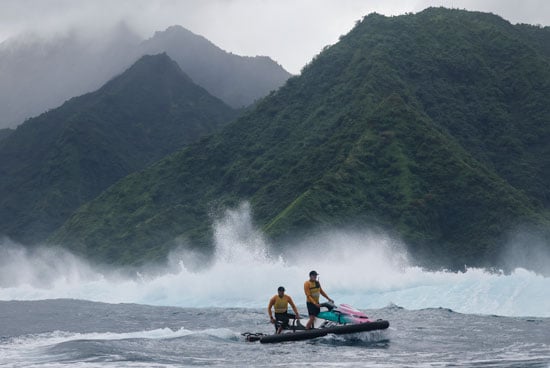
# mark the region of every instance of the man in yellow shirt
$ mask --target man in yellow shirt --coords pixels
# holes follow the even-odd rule
[[[282,285],[278,289],[278,293],[271,298],[268,305],[268,314],[270,318],[271,323],[275,323],[276,332],[277,334],[281,333],[282,329],[288,325],[290,319],[300,319],[299,313],[292,299],[289,295],[285,295],[285,289]],[[289,303],[292,308],[295,314],[288,314],[288,307]],[[275,317],[273,317],[272,311],[272,307],[274,307]]]
[[[333,303],[334,301],[328,297],[328,296],[322,288],[317,278],[318,274],[316,271],[311,271],[309,274],[309,279],[304,284],[304,290],[306,297],[306,303],[309,315],[309,319],[306,325],[306,329],[312,329],[316,316],[320,313],[320,308],[319,299],[320,295],[326,298],[329,302]]]

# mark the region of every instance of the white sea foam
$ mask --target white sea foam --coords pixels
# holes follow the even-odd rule
[[[465,313],[494,314],[498,315],[550,317],[550,279],[524,269],[517,269],[510,274],[496,274],[480,269],[468,269],[465,273],[439,272],[428,272],[410,265],[404,247],[386,235],[370,231],[340,231],[330,230],[288,246],[284,257],[273,255],[269,245],[259,230],[254,227],[249,207],[245,204],[238,209],[227,211],[226,215],[215,223],[216,254],[214,260],[202,269],[189,264],[190,257],[181,252],[173,252],[165,273],[149,273],[145,271],[131,278],[121,272],[93,266],[64,250],[48,248],[30,251],[4,241],[0,249],[0,300],[35,300],[57,298],[71,298],[114,303],[124,302],[191,307],[245,307],[264,308],[269,297],[274,294],[279,285],[285,286],[288,294],[292,296],[300,309],[304,309],[303,284],[311,268],[317,270],[324,289],[336,302],[347,303],[363,309],[381,308],[393,303],[408,309],[442,307]]]
[[[2,359],[0,366],[6,364],[9,366],[20,366],[22,361],[27,366],[62,366],[64,365],[49,361],[49,353],[44,353],[50,348],[67,342],[82,341],[102,341],[136,339],[157,340],[170,339],[194,335],[205,335],[229,339],[236,336],[235,332],[229,330],[224,328],[193,331],[182,328],[175,330],[168,328],[119,333],[115,332],[102,332],[80,333],[61,331],[56,331],[38,334],[26,335],[13,338],[8,343],[0,344],[0,356]]]

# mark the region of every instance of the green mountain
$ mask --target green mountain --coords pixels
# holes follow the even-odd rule
[[[537,43],[538,50],[542,51],[546,56],[550,56],[550,27],[535,26],[526,24],[521,24],[516,26],[519,32],[523,33],[533,41]]]
[[[0,141],[9,136],[13,131],[13,129],[9,129],[7,128],[5,129],[0,129]]]
[[[404,239],[419,263],[433,267],[498,266],[499,252],[508,235],[522,225],[546,232],[550,229],[550,148],[550,58],[541,40],[548,30],[522,25],[517,27],[492,14],[429,7],[421,13],[392,17],[370,14],[336,44],[323,50],[302,72],[219,133],[206,138],[134,175],[127,177],[78,210],[51,239],[97,259],[113,262],[136,263],[164,255],[173,245],[185,242],[209,250],[211,214],[219,209],[250,200],[256,223],[279,245],[283,240],[331,226],[377,226]]]
[[[10,134],[0,141],[0,233],[20,242],[31,243],[43,241],[71,215],[74,210],[123,177],[150,164],[213,131],[236,116],[235,111],[197,85],[164,53],[154,56],[144,56],[125,72],[110,81],[97,91],[70,100],[58,108],[27,121]]]

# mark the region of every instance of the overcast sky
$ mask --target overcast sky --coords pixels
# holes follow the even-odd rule
[[[101,30],[123,21],[136,30],[141,37],[148,38],[156,31],[163,30],[169,26],[177,24],[205,37],[223,49],[241,55],[268,55],[292,73],[298,73],[302,67],[325,46],[336,42],[339,36],[348,32],[357,20],[370,13],[377,12],[386,15],[398,15],[407,12],[418,12],[430,6],[441,6],[496,13],[512,23],[524,23],[550,25],[550,0],[323,0],[0,0],[0,42],[10,37],[32,31],[45,35],[61,33],[72,27]]]

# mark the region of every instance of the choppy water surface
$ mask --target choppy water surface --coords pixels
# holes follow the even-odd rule
[[[13,367],[65,367],[78,365],[87,367],[190,366],[240,367],[245,366],[272,367],[284,366],[391,367],[429,367],[452,366],[501,367],[550,367],[550,318],[505,317],[461,314],[445,309],[406,310],[396,306],[366,311],[371,317],[390,320],[390,330],[345,336],[329,336],[307,341],[272,344],[248,343],[240,334],[247,331],[272,333],[264,309],[158,307],[133,304],[111,304],[62,299],[57,300],[0,302],[0,366]]]

